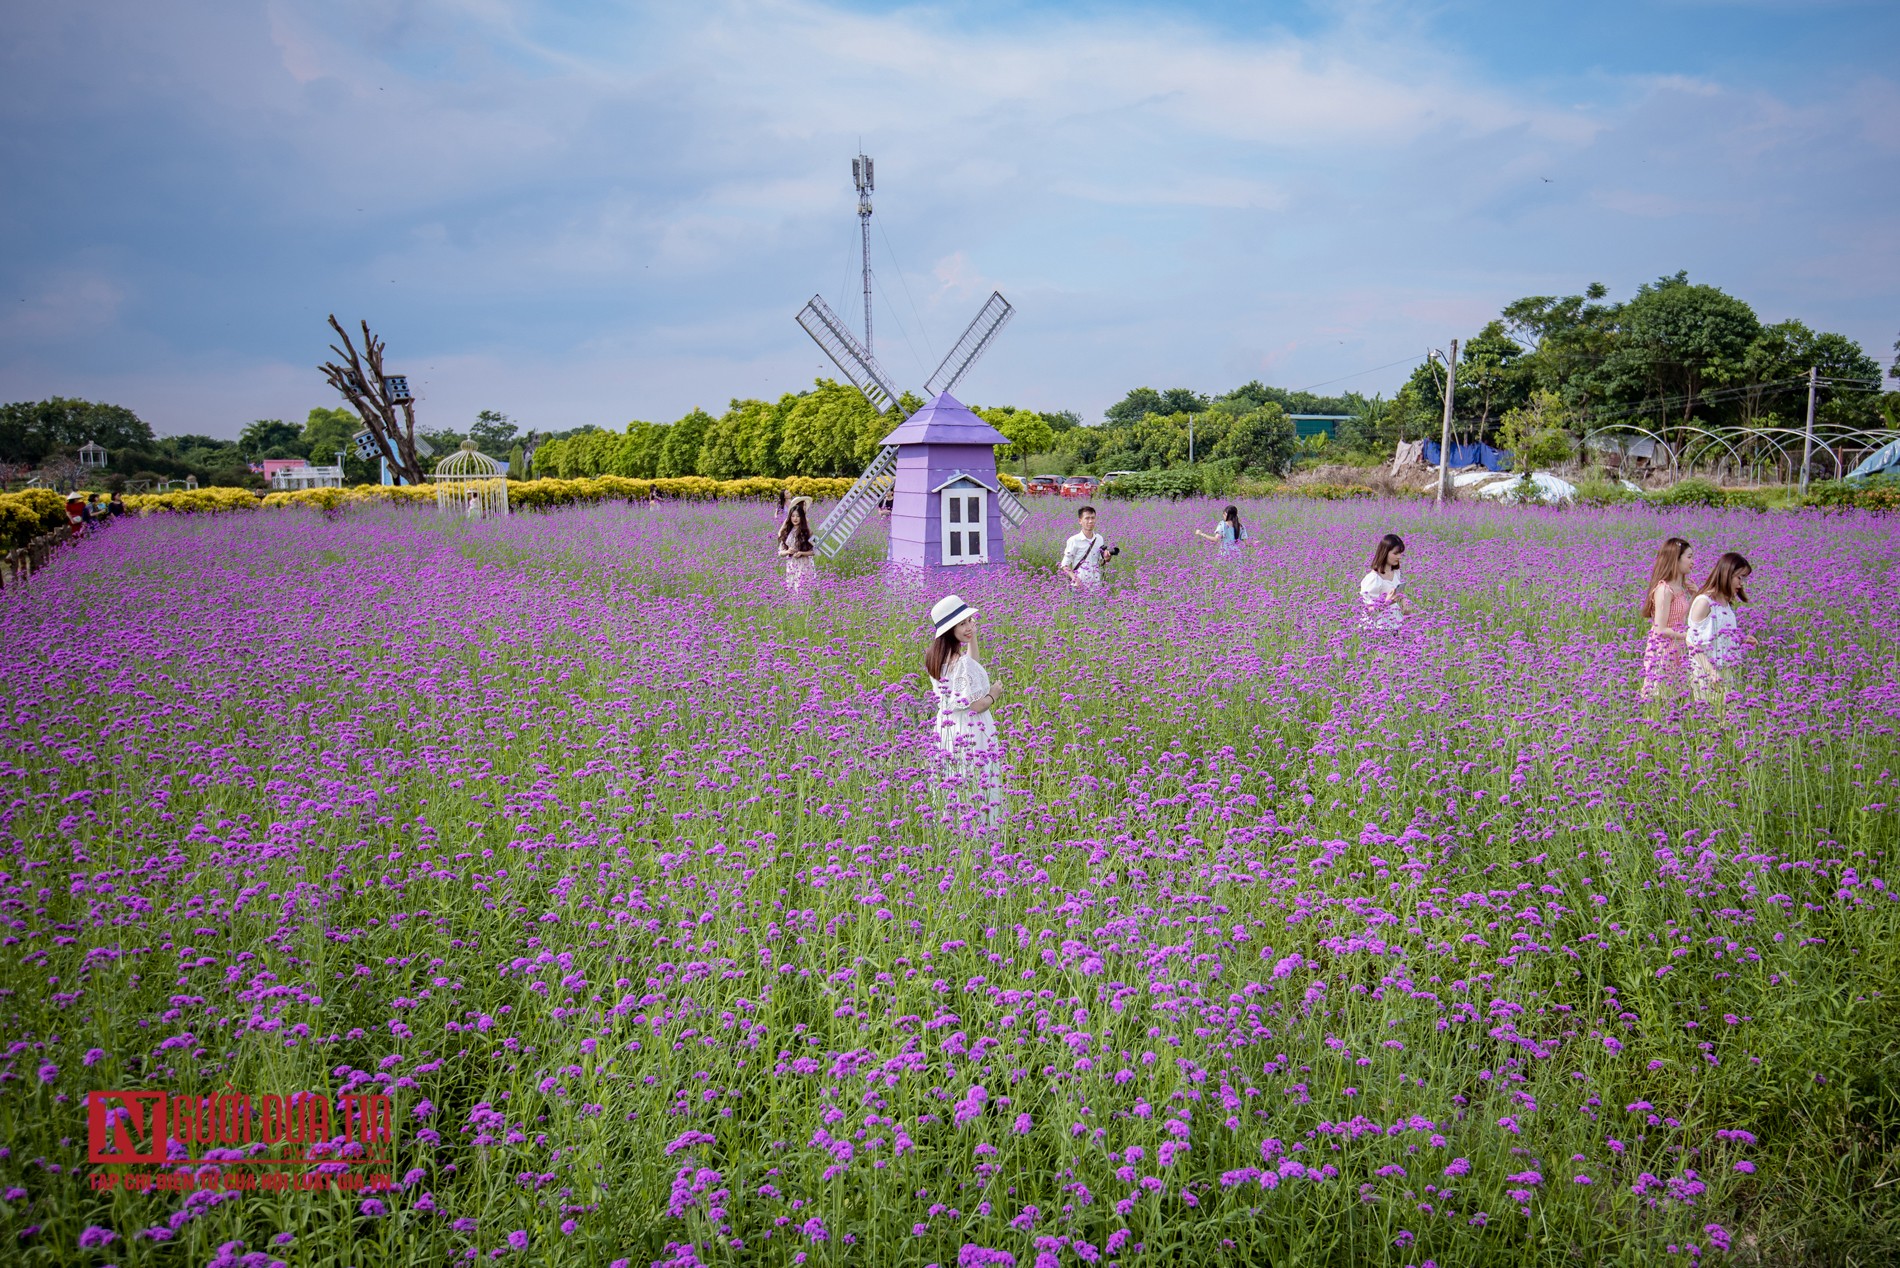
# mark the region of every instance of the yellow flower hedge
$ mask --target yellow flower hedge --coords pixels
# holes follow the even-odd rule
[[[551,478],[508,482],[510,507],[528,509],[606,501],[644,501],[656,496],[669,500],[775,499],[782,487],[787,496],[806,496],[825,501],[839,499],[853,482],[845,479],[795,477],[783,480],[763,477],[718,481],[698,476],[651,480],[603,476],[566,480]],[[260,499],[252,490],[217,488],[127,496],[127,509],[140,514],[171,512],[213,512],[303,506],[327,510],[371,503],[434,504],[437,492],[433,484],[421,486],[368,485],[271,492]],[[54,510],[63,516],[63,501],[51,493]]]
[[[0,549],[10,550],[27,546],[34,537],[55,530],[66,523],[65,498],[51,489],[32,488],[14,493],[0,493]]]

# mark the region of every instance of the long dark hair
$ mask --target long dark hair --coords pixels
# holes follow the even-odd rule
[[[1394,533],[1387,533],[1380,540],[1371,561],[1371,570],[1381,576],[1385,575],[1388,558],[1394,551],[1401,552],[1405,551],[1405,545],[1401,537]]]
[[[927,674],[934,681],[940,681],[944,671],[962,648],[955,633],[957,627],[953,626],[934,637],[925,654],[924,663]]]
[[[1690,542],[1678,537],[1670,537],[1665,540],[1658,552],[1641,606],[1641,615],[1645,618],[1653,618],[1655,612],[1654,593],[1659,585],[1676,580],[1682,553],[1692,549]]]
[[[1700,588],[1699,593],[1732,605],[1735,601],[1748,602],[1748,597],[1738,574],[1745,570],[1752,572],[1752,567],[1744,557],[1735,551],[1723,553]]]
[[[778,539],[781,545],[785,545],[788,535],[792,535],[794,551],[807,552],[812,551],[812,539],[804,502],[799,502],[788,512],[779,532]]]
[[[1229,505],[1224,509],[1223,521],[1232,525],[1234,529],[1236,542],[1245,538],[1245,531],[1239,520],[1237,506]]]

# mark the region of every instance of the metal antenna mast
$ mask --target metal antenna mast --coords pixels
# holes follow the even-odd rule
[[[858,195],[858,210],[862,234],[862,270],[864,305],[864,348],[868,355],[872,349],[872,281],[870,255],[869,222],[872,212],[871,194],[874,188],[873,159],[861,153],[852,162],[854,182]]]

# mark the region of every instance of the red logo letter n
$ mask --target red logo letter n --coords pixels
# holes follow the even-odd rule
[[[126,1090],[122,1091],[93,1091],[88,1094],[89,1161],[95,1163],[163,1164],[166,1160],[167,1096],[163,1090]],[[141,1150],[140,1145],[148,1141],[150,1146]]]

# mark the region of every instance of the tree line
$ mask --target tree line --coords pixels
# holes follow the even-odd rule
[[[1881,395],[1882,367],[1854,341],[1842,335],[1816,331],[1797,318],[1766,324],[1745,301],[1679,273],[1641,285],[1628,301],[1611,302],[1602,283],[1570,296],[1530,296],[1512,302],[1472,337],[1461,342],[1453,398],[1452,430],[1457,441],[1481,441],[1528,454],[1538,464],[1563,460],[1590,431],[1604,427],[1641,428],[1679,447],[1697,448],[1711,431],[1744,455],[1769,452],[1805,426],[1809,368],[1818,369],[1817,431],[1830,434],[1900,425],[1894,394]],[[1439,437],[1445,391],[1445,366],[1425,358],[1389,402],[1379,397],[1356,412],[1343,437],[1351,445],[1387,452],[1400,440]]]

